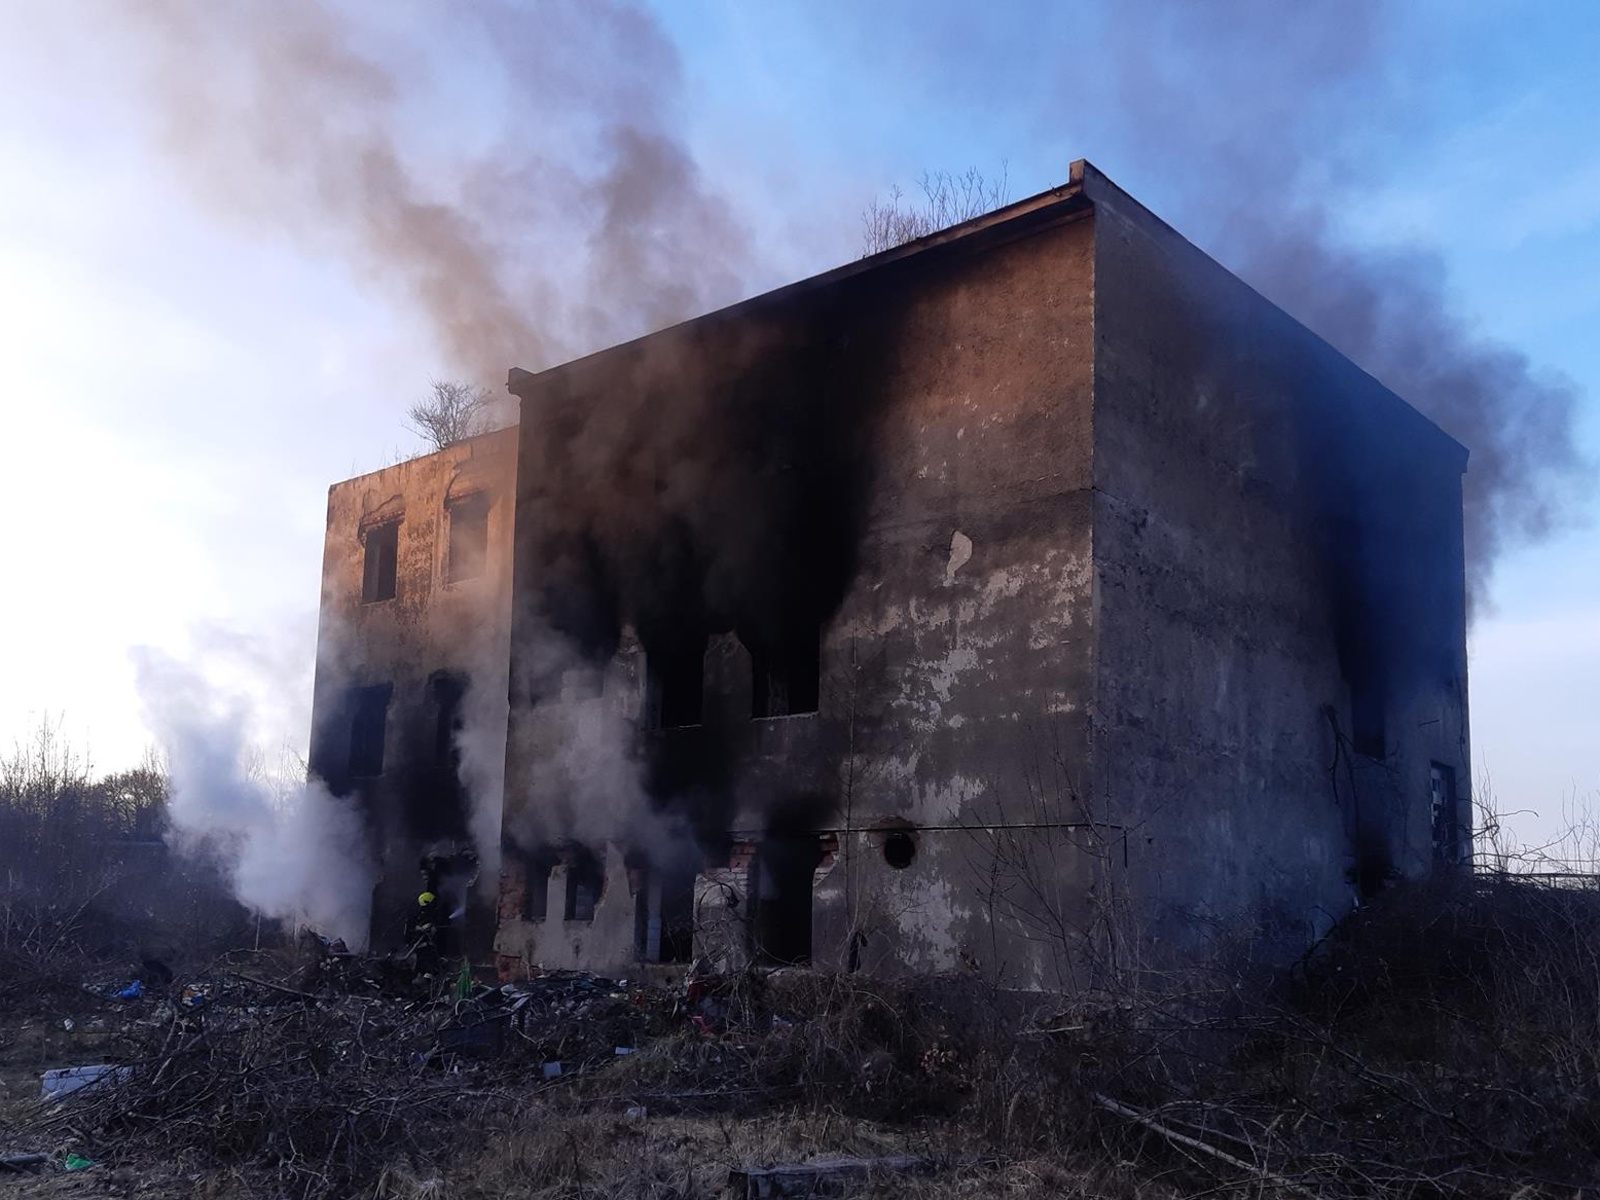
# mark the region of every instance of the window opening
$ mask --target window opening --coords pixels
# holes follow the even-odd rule
[[[1462,837],[1455,771],[1452,767],[1435,762],[1430,766],[1430,797],[1433,855],[1435,861],[1443,863],[1460,863],[1463,857]]]
[[[751,890],[755,898],[754,934],[757,953],[769,962],[796,964],[810,962],[812,947],[812,909],[814,872],[820,860],[820,845],[815,837],[774,838],[763,842],[753,864],[754,884]]]
[[[820,640],[814,636],[773,652],[752,650],[752,716],[759,719],[818,712],[820,687]]]
[[[433,700],[436,707],[436,718],[434,740],[434,761],[437,766],[457,771],[460,764],[460,750],[457,739],[463,724],[462,710],[468,682],[459,675],[446,673],[435,675],[430,684]]]
[[[375,686],[353,688],[350,694],[351,710],[351,730],[348,766],[350,776],[356,778],[377,777],[383,773],[386,730],[386,713],[393,685],[385,684]]]
[[[603,887],[604,876],[601,862],[593,852],[578,843],[566,848],[562,856],[566,867],[564,921],[592,921]]]
[[[363,603],[371,603],[393,599],[396,595],[398,537],[399,520],[373,526],[366,530],[364,537],[364,550]]]
[[[448,536],[446,560],[446,582],[452,583],[473,579],[482,575],[486,569],[488,546],[488,520],[489,502],[486,493],[476,493],[451,502],[447,506]]]
[[[564,703],[568,703],[601,698],[604,693],[605,676],[603,668],[589,663],[582,666],[563,670],[561,678],[561,698]]]
[[[636,900],[636,931],[639,956],[643,961],[662,963],[687,963],[693,960],[694,891],[695,875],[694,870],[674,869],[659,869],[649,866]]]
[[[703,711],[706,639],[702,636],[696,643],[655,653],[646,652],[646,708],[643,721],[647,728],[666,729],[700,725]]]
[[[549,883],[552,871],[558,860],[554,851],[547,847],[524,855],[523,866],[525,877],[525,887],[522,911],[523,920],[541,922],[547,919]]]

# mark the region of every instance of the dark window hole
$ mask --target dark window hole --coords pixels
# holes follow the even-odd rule
[[[488,529],[488,500],[485,494],[478,493],[449,503],[447,507],[448,537],[446,560],[446,580],[452,583],[476,578],[484,574],[487,557]]]
[[[398,535],[399,521],[390,521],[368,529],[364,535],[363,589],[362,597],[364,604],[393,599],[396,595]]]

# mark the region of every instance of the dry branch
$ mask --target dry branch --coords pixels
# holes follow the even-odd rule
[[[1298,1195],[1317,1200],[1318,1194],[1194,1137],[1175,1130],[1150,1116],[1097,1092],[1091,1095],[1096,1104],[1118,1116],[1151,1130],[1174,1144],[1193,1149],[1245,1172],[1255,1178]]]

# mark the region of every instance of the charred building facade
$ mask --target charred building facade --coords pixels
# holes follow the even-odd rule
[[[469,903],[480,867],[476,847],[499,837],[499,772],[503,765],[516,431],[503,429],[330,487],[323,571],[310,767],[336,794],[354,797],[365,816],[380,873],[369,934],[376,945],[394,943],[428,874],[456,907]],[[472,925],[487,930],[493,906],[479,902]]]
[[[501,885],[494,948],[502,970],[752,958],[879,971],[975,970],[1008,987],[1084,986],[1105,967],[1169,963],[1226,929],[1273,948],[1300,948],[1382,881],[1463,859],[1469,832],[1461,446],[1318,338],[1201,253],[1085,163],[1065,186],[909,245],[549,371],[510,373],[521,406],[508,611]]]

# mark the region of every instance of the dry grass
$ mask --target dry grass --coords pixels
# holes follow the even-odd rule
[[[1493,877],[1400,889],[1347,924],[1288,978],[1254,990],[1220,967],[1100,1002],[1006,998],[966,981],[930,980],[911,985],[799,972],[719,978],[691,1002],[679,992],[576,991],[518,1011],[499,1055],[483,1061],[413,1057],[431,1046],[449,1008],[385,998],[255,996],[247,1007],[220,1007],[203,1026],[178,1014],[121,1049],[136,1069],[132,1083],[38,1115],[30,1133],[68,1138],[115,1171],[189,1172],[220,1197],[641,1197],[678,1200],[723,1195],[730,1170],[827,1156],[911,1154],[949,1164],[936,1174],[861,1185],[856,1193],[935,1198],[962,1196],[1567,1196],[1600,1178],[1600,894]],[[546,1080],[541,1063],[561,1059],[563,1075]]]

